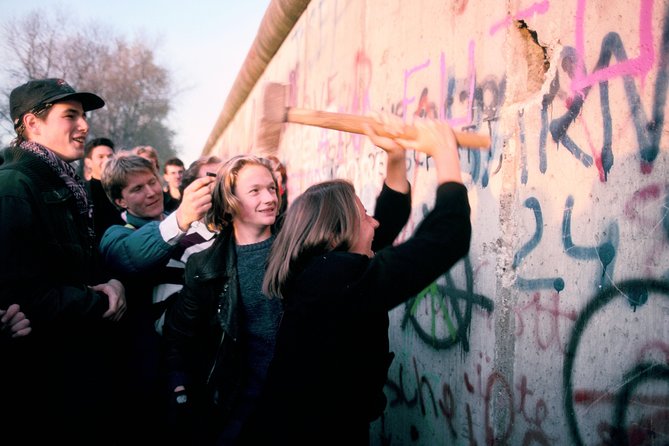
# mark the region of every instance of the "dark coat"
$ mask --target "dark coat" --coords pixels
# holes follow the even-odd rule
[[[88,196],[93,205],[93,219],[97,245],[99,245],[100,241],[106,230],[113,225],[124,225],[125,223],[121,216],[121,212],[111,201],[106,194],[100,180],[93,178],[86,183]]]
[[[227,414],[239,388],[243,363],[240,354],[240,302],[234,237],[229,226],[218,235],[212,246],[201,252],[191,255],[186,265],[184,287],[167,312],[163,332],[166,345],[166,358],[171,387],[185,384],[189,391],[189,397],[223,415]]]
[[[444,273],[468,252],[471,232],[470,211],[465,187],[457,183],[448,183],[438,187],[435,207],[423,220],[411,238],[396,246],[389,246],[377,252],[373,258],[348,252],[333,252],[313,257],[301,271],[296,271],[285,295],[285,311],[278,337],[274,359],[270,366],[262,403],[245,435],[253,437],[248,444],[328,444],[368,444],[368,423],[382,415],[386,402],[383,391],[392,357],[389,351],[388,331],[388,311],[420,292]]]
[[[5,161],[0,168],[0,308],[6,308],[9,304],[18,303],[31,322],[33,330],[27,337],[10,341],[1,346],[0,381],[4,383],[3,400],[9,409],[4,412],[3,422],[21,435],[21,441],[32,444],[61,441],[74,444],[104,441],[102,426],[109,407],[105,394],[112,379],[106,374],[108,364],[105,355],[113,324],[101,317],[108,308],[108,298],[104,295],[87,287],[101,282],[96,280],[94,240],[88,234],[87,218],[78,212],[75,198],[62,179],[44,162],[32,153],[13,147],[4,151]]]
[[[4,308],[11,303],[19,303],[24,311],[30,318],[37,333],[41,331],[43,325],[59,329],[65,324],[74,324],[100,321],[102,315],[108,308],[107,297],[90,289],[86,286],[95,284],[98,261],[93,241],[88,234],[87,219],[78,213],[74,197],[63,181],[48,165],[34,155],[21,149],[10,148],[5,151],[5,162],[0,168],[0,306]]]

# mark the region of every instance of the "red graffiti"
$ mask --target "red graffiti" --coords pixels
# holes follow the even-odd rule
[[[525,330],[526,318],[529,319],[528,324],[532,324],[532,332],[537,344],[541,350],[546,350],[552,346],[556,346],[561,352],[565,351],[564,343],[561,339],[560,326],[560,321],[564,319],[572,322],[577,319],[577,314],[575,310],[567,311],[560,310],[560,294],[554,291],[551,295],[551,303],[547,305],[542,304],[540,292],[535,292],[530,303],[513,311],[516,313],[516,336],[522,336]]]

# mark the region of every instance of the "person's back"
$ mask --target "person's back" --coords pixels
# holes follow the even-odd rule
[[[345,180],[330,180],[311,186],[292,202],[271,253],[262,289],[269,296],[283,299],[285,310],[260,404],[244,434],[244,444],[274,444],[369,445],[369,423],[382,415],[386,402],[383,390],[393,355],[389,350],[388,331],[388,311],[417,294],[444,273],[468,252],[471,233],[470,212],[466,189],[462,183],[455,139],[450,128],[434,121],[421,121],[416,127],[418,136],[408,139],[380,137],[370,128],[367,133],[374,143],[388,152],[388,170],[386,182],[376,202],[375,218],[367,214],[351,183]],[[403,208],[394,203],[398,192],[409,193],[403,154],[406,146],[433,156],[438,183],[434,208],[426,215],[412,237],[393,247],[392,240],[399,232],[396,223],[405,224],[409,216],[391,218]],[[389,117],[388,134],[399,135],[403,124],[395,117]]]
[[[28,82],[11,92],[10,107],[17,135],[15,142],[5,152],[5,161],[0,168],[0,309],[15,301],[31,322],[32,334],[9,344],[4,351],[0,372],[8,404],[2,420],[21,436],[19,441],[29,444],[64,442],[71,444],[106,444],[115,434],[104,425],[103,418],[114,416],[115,407],[111,404],[112,376],[108,373],[107,350],[116,321],[122,316],[125,306],[123,286],[117,281],[100,282],[102,276],[95,270],[96,262],[92,224],[84,186],[69,163],[83,156],[83,141],[89,129],[83,112],[103,107],[103,99],[90,93],[77,93],[61,79],[47,79]]]

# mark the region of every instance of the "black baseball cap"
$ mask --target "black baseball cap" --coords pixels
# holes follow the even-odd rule
[[[95,94],[87,92],[76,92],[65,80],[56,78],[32,80],[12,90],[10,97],[10,112],[11,118],[15,127],[18,125],[22,116],[40,106],[66,100],[73,100],[81,102],[84,112],[101,108],[105,105],[104,100]]]

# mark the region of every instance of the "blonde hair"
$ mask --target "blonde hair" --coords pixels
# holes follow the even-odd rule
[[[284,189],[287,179],[287,172],[285,166],[275,155],[269,155],[265,157],[270,163],[272,167],[273,171],[277,172],[281,175],[281,179]]]
[[[276,180],[270,164],[268,160],[252,155],[238,155],[225,162],[218,170],[215,186],[212,193],[212,206],[205,216],[205,224],[212,230],[219,231],[231,224],[235,216],[239,214],[241,208],[241,204],[235,192],[239,173],[242,168],[248,165],[258,165],[266,168],[272,176],[276,186]],[[277,194],[277,210],[280,205],[281,198]]]
[[[272,247],[263,284],[263,291],[266,295],[283,298],[287,283],[305,264],[311,257],[334,251],[348,251],[358,236],[360,221],[359,211],[356,204],[356,194],[352,184],[345,180],[332,180],[313,185],[297,197],[286,212],[282,228]]]
[[[159,156],[157,150],[153,147],[149,145],[141,145],[135,147],[131,150],[133,154],[152,160],[155,164],[156,170],[160,170]]]

